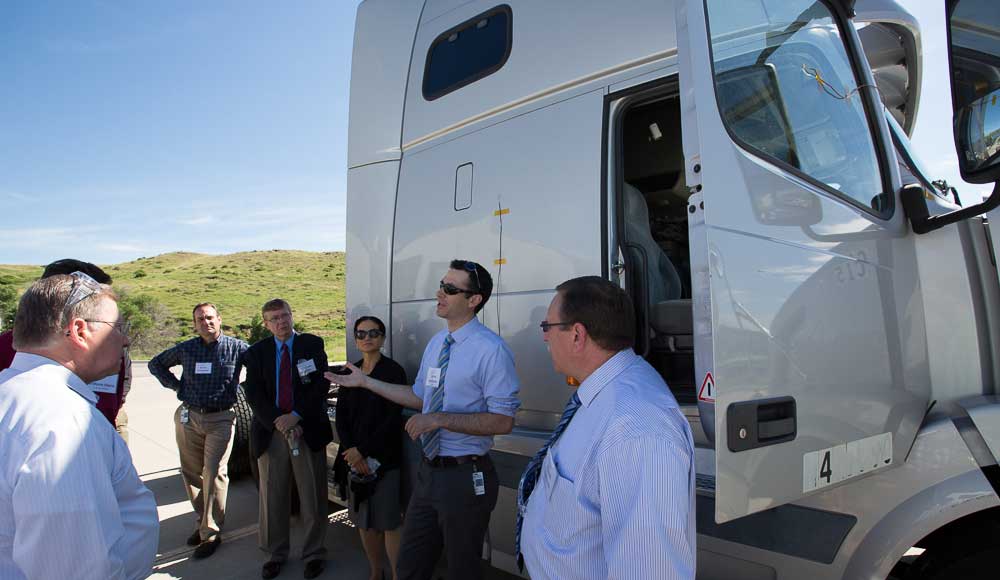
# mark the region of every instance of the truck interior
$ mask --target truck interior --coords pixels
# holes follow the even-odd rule
[[[690,264],[687,215],[689,192],[685,181],[681,134],[680,102],[677,94],[661,94],[649,98],[635,99],[621,115],[617,142],[619,189],[616,196],[625,267],[625,285],[635,303],[638,321],[636,347],[664,378],[681,405],[694,405],[697,401],[694,367]]]

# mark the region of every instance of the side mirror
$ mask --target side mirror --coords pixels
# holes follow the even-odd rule
[[[971,183],[995,183],[993,191],[988,198],[981,203],[939,215],[930,215],[922,189],[918,187],[906,187],[901,193],[901,200],[914,232],[918,234],[926,233],[955,222],[986,213],[1000,206],[1000,99],[1000,13],[994,0],[947,0],[946,11],[952,93],[954,138],[961,174],[964,180]]]
[[[949,54],[952,88],[954,135],[962,178],[971,183],[987,183],[1000,178],[1000,13],[994,0],[949,0],[947,7],[948,21]]]

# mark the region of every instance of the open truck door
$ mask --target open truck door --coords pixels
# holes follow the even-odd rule
[[[691,193],[689,209],[696,374],[701,421],[715,448],[715,520],[720,523],[771,508],[904,462],[930,401],[927,344],[912,236],[896,200],[899,180],[878,95],[851,22],[849,1],[777,0],[680,0],[677,5],[678,48],[685,174]]]

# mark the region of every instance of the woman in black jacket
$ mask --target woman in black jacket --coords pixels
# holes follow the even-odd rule
[[[399,545],[402,507],[400,501],[400,468],[402,456],[402,407],[367,390],[353,389],[339,389],[337,404],[336,421],[341,453],[337,460],[346,462],[352,473],[353,484],[349,493],[349,518],[359,531],[370,566],[370,579],[382,579],[382,547],[384,542],[394,580]],[[363,316],[354,323],[354,334],[357,347],[364,357],[354,364],[373,379],[395,384],[408,384],[405,372],[400,365],[380,352],[385,340],[385,324],[374,316]],[[373,472],[377,477],[373,484],[365,485],[361,480],[371,479]],[[377,461],[379,466],[373,471],[370,459]]]

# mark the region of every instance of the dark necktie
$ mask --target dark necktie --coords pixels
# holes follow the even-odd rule
[[[290,355],[288,351],[287,344],[282,344],[281,351],[281,358],[279,370],[278,400],[281,411],[285,413],[291,412],[293,408],[292,375]]]
[[[530,461],[520,481],[517,495],[518,507],[516,518],[515,543],[515,552],[519,569],[523,570],[523,558],[521,550],[521,534],[524,516],[529,498],[537,482],[545,456],[550,448],[562,434],[581,405],[578,393],[574,392],[565,407],[559,422],[549,439]]]

